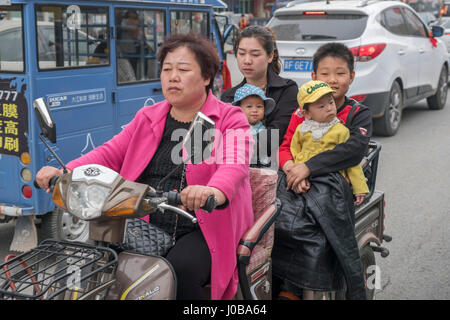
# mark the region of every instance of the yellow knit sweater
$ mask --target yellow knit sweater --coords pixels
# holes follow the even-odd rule
[[[301,129],[302,123],[298,126],[293,136],[290,147],[295,163],[304,163],[314,156],[322,152],[333,149],[337,145],[346,141],[349,137],[349,129],[340,123],[336,123],[324,134],[320,140],[316,141],[313,137],[311,131],[309,131],[304,134],[301,133]],[[364,174],[360,165],[355,166],[341,171],[340,172],[344,177],[348,177],[353,187],[353,193],[358,194],[369,193],[369,191]]]

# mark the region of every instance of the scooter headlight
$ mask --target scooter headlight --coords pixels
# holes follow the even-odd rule
[[[81,182],[74,182],[69,185],[68,192],[68,208],[69,212],[78,217],[84,220],[89,220],[100,217],[102,208],[109,193],[110,188],[94,184],[95,185],[89,185],[85,183]]]

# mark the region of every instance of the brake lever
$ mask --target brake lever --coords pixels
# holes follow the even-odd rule
[[[162,203],[157,206],[159,209],[166,210],[166,209],[172,211],[173,211],[191,220],[192,223],[197,223],[197,218],[193,216],[187,212],[177,207],[170,205],[166,203]]]
[[[181,198],[181,194],[176,191],[170,191],[164,194],[167,198],[167,203],[174,206],[178,205],[182,205]],[[212,195],[210,195],[207,199],[205,203],[206,204],[199,209],[201,209],[209,213],[210,213],[216,208],[217,204],[217,199]]]

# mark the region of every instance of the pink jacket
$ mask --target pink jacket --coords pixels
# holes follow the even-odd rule
[[[214,210],[211,214],[198,209],[196,213],[200,227],[210,250],[212,259],[211,282],[211,299],[231,299],[236,292],[238,281],[236,254],[238,243],[243,234],[253,223],[253,215],[248,161],[236,163],[221,163],[223,153],[219,151],[230,147],[230,137],[236,139],[235,135],[226,135],[226,129],[239,129],[238,138],[243,136],[243,130],[251,136],[248,121],[240,108],[220,101],[210,92],[201,111],[212,119],[216,124],[216,137],[212,157],[215,161],[206,161],[196,165],[190,164],[186,165],[186,180],[188,185],[205,185],[215,187],[221,190],[227,197],[229,204],[224,210]],[[109,141],[93,150],[87,154],[67,164],[69,170],[85,164],[100,164],[119,172],[121,176],[129,180],[134,181],[139,177],[153,156],[161,140],[165,124],[166,116],[170,109],[170,104],[165,100],[154,105],[144,107],[138,111],[134,119],[118,134]],[[238,157],[250,159],[249,152],[254,142],[250,139],[233,147],[234,158]]]

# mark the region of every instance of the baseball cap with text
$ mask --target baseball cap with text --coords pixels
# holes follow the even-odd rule
[[[316,80],[311,80],[300,87],[297,97],[298,103],[300,108],[303,109],[304,105],[308,103],[312,103],[317,101],[325,95],[329,93],[334,93],[335,91],[326,83],[322,81]]]

